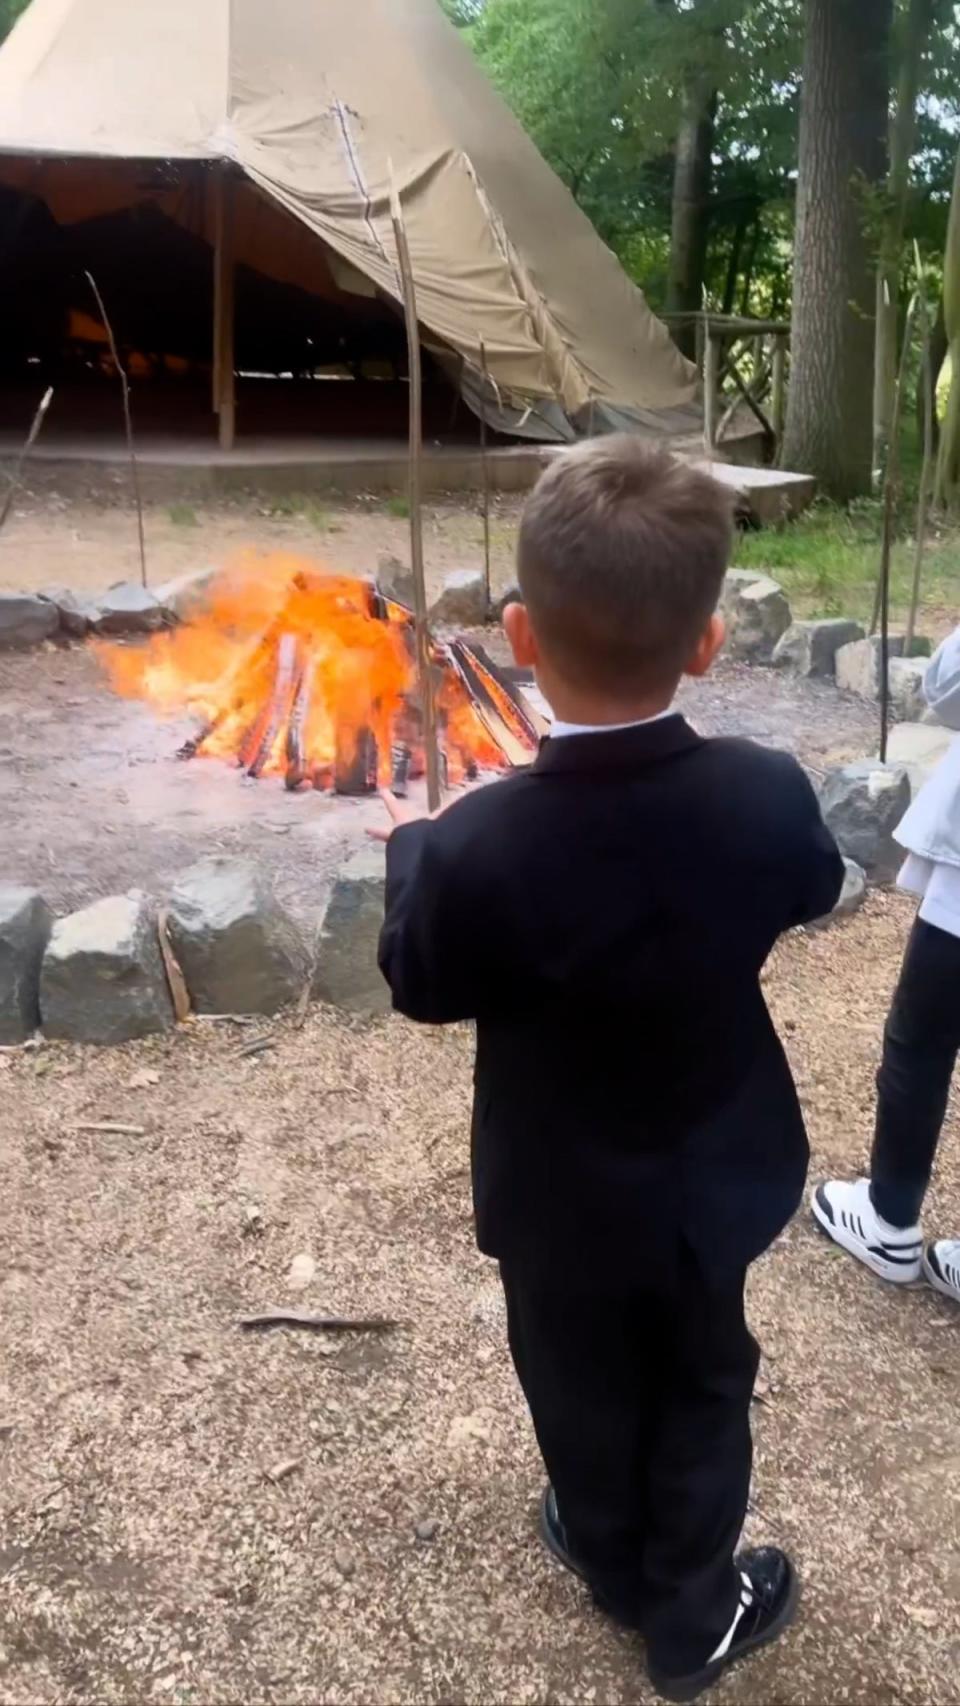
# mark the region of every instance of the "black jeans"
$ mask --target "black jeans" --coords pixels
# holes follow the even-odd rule
[[[952,1075],[960,1046],[960,939],[918,919],[909,939],[897,988],[886,1024],[882,1059],[877,1079],[879,1096],[871,1169],[871,1196],[877,1212],[895,1227],[915,1225],[929,1182],[947,1104]]]
[[[684,1248],[671,1276],[625,1291],[580,1294],[533,1279],[503,1265],[510,1347],[571,1548],[603,1608],[645,1635],[650,1659],[666,1674],[684,1675],[703,1666],[728,1630],[737,1606],[740,1585],[732,1561],[747,1506],[752,1458],[749,1411],[759,1354],[744,1319],[744,1271],[719,1279],[704,1276],[692,1252]]]

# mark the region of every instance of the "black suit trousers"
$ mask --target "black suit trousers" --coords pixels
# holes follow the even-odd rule
[[[744,1270],[706,1275],[690,1247],[681,1243],[670,1269],[631,1290],[571,1294],[559,1277],[555,1289],[540,1272],[532,1281],[514,1264],[502,1264],[511,1352],[570,1544],[601,1607],[646,1637],[650,1660],[664,1673],[682,1675],[702,1667],[722,1640],[735,1616],[740,1586],[732,1561],[747,1507],[752,1457],[749,1410],[759,1355],[744,1318]]]

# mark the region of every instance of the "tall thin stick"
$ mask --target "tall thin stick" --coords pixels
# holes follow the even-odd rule
[[[34,414],[30,429],[19,456],[0,513],[0,532],[6,523],[21,482],[24,467],[38,436],[54,394],[52,385],[45,392]]]
[[[420,342],[414,277],[400,199],[391,163],[389,169],[391,214],[401,282],[407,335],[409,378],[409,490],[411,548],[416,647],[427,779],[428,808],[436,811],[441,801],[439,756],[427,617],[427,606],[423,554],[422,502],[422,377]]]
[[[932,360],[929,309],[922,280],[918,293],[922,337],[921,352],[921,381],[923,389],[924,421],[924,441],[917,510],[914,568],[905,632],[904,651],[906,656],[912,655],[919,598],[926,530],[931,492],[931,479],[934,455],[934,380]]]
[[[899,436],[902,399],[906,369],[910,351],[914,321],[917,310],[918,296],[914,295],[909,304],[905,322],[901,355],[894,396],[887,458],[883,487],[883,519],[880,567],[877,590],[880,626],[880,734],[879,755],[881,763],[886,761],[889,726],[890,695],[889,682],[889,609],[890,577],[895,505],[899,482]],[[877,626],[875,617],[871,632]]]
[[[487,425],[484,410],[481,406],[480,417],[483,506],[485,607],[488,614],[491,608],[490,515],[490,488],[487,437]],[[487,365],[485,343],[482,335],[479,340],[479,354],[484,393],[483,402],[489,387],[489,377]]]
[[[148,585],[143,514],[138,465],[135,448],[130,401],[130,389],[126,371],[121,361],[113,329],[102,297],[93,275],[87,270],[85,275],[91,287],[108,339],[112,358],[117,369],[121,383],[127,445],[131,470],[131,477],[137,516],[141,580],[144,589]]]
[[[913,326],[917,311],[917,295],[910,300],[905,320],[901,353],[894,394],[887,462],[882,489],[884,532],[882,539],[881,563],[876,586],[870,629],[871,636],[876,632],[882,600],[882,584],[885,573],[889,577],[893,514],[900,478],[899,436],[903,392],[911,348]]]

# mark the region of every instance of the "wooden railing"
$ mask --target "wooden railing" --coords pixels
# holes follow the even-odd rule
[[[787,321],[755,320],[706,312],[662,315],[670,329],[694,326],[696,359],[703,381],[704,417],[704,442],[708,453],[715,451],[730,434],[731,425],[745,407],[754,416],[765,437],[771,458],[778,453],[783,434],[791,327]]]

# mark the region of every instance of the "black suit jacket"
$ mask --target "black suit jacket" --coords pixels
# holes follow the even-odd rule
[[[795,1210],[802,1192],[809,1151],[792,1079],[760,989],[760,971],[781,931],[828,913],[839,894],[844,868],[806,776],[792,758],[740,740],[704,740],[678,714],[634,729],[546,740],[532,768],[466,796],[435,821],[401,827],[388,844],[386,906],[379,961],[399,1012],[428,1023],[477,1020],[472,1181],[479,1243],[485,1253],[586,1286],[637,1279],[673,1256],[682,1235],[717,1268],[748,1263],[769,1245]]]

